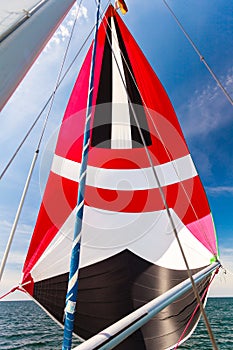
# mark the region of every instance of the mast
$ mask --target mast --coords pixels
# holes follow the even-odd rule
[[[22,9],[22,16],[6,30],[0,35],[0,64],[1,68],[0,73],[1,88],[0,95],[0,111],[2,109],[30,68],[40,53],[68,12],[76,0],[57,1],[55,0],[42,0],[26,11]],[[4,12],[3,5],[1,5],[0,11]]]
[[[92,110],[92,106],[94,83],[94,72],[95,64],[97,35],[100,12],[100,0],[98,0],[96,16],[96,22],[92,55],[90,75],[89,81],[88,102],[87,100],[86,118],[84,134],[83,147],[81,165],[79,179],[78,197],[76,217],[72,250],[71,255],[69,279],[66,298],[65,318],[64,327],[63,350],[67,350],[71,349],[72,339],[72,334],[74,326],[75,310],[78,291],[78,276],[80,252],[81,240],[81,234],[84,205],[84,197],[86,180],[87,168],[88,155],[90,140],[90,125]]]

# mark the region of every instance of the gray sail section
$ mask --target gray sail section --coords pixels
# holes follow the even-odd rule
[[[1,66],[0,75],[1,88],[0,91],[0,110],[2,109],[19,84],[30,68],[35,60],[42,50],[57,28],[74,3],[74,0],[59,1],[55,0],[44,0],[40,1],[26,0],[20,1],[11,0],[11,1],[0,4],[0,68]]]
[[[0,38],[5,37],[6,34],[11,31],[11,30],[15,25],[21,21],[23,17],[33,9],[43,2],[44,4],[44,0],[19,0],[21,1],[15,0],[10,0],[6,1],[1,1],[0,4]]]

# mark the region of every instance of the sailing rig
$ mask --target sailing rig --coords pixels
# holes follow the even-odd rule
[[[63,325],[65,316],[65,333],[63,349],[70,349],[71,341],[66,342],[66,321],[72,318],[68,339],[72,331],[85,341],[79,349],[109,349],[116,346],[120,349],[171,349],[191,335],[203,311],[212,272],[219,267],[216,237],[210,208],[200,179],[191,157],[175,112],[163,87],[135,40],[111,4],[99,23],[100,16],[98,3],[95,38],[83,62],[62,121],[51,168],[37,220],[23,269],[23,276],[20,288],[38,302],[54,319]],[[27,66],[15,84],[26,74]],[[70,1],[65,11],[69,9],[74,1]],[[8,95],[3,97],[3,104],[8,99]],[[76,265],[70,264],[71,255]],[[197,301],[201,309],[196,310]]]

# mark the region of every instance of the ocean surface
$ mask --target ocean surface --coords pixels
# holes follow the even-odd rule
[[[63,332],[59,326],[53,321],[32,301],[13,301],[9,302],[0,302],[0,350],[21,349],[29,350],[36,349],[42,349],[46,350],[53,349],[61,349]],[[233,298],[209,298],[206,308],[207,314],[213,330],[218,346],[219,350],[233,350]],[[207,350],[212,349],[204,324],[201,320],[199,324],[191,338],[183,345],[178,349]],[[80,344],[76,338],[72,345]]]

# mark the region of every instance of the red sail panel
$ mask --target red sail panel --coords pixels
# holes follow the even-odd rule
[[[174,110],[164,89],[136,42],[111,5],[98,30],[94,83],[94,104],[92,113],[91,141],[88,162],[80,263],[79,288],[75,332],[85,339],[89,337],[145,303],[187,278],[184,262],[158,187],[162,188],[181,242],[193,273],[208,265],[213,255],[217,255],[216,239],[210,210],[204,190],[191,157]],[[25,264],[23,281],[28,292],[62,324],[74,224],[85,119],[92,46],[88,52],[79,74],[67,107],[60,130],[51,170]],[[148,349],[172,347],[184,329],[187,319],[195,307],[195,299],[192,293],[187,293],[184,297],[173,304],[120,346],[119,349]],[[145,151],[146,144],[153,166],[159,179],[159,184],[155,179],[151,164]],[[188,328],[189,334],[197,322],[198,314]],[[199,286],[201,294],[208,283],[208,279]],[[188,307],[183,307],[184,299]],[[168,321],[172,316],[174,323]]]

